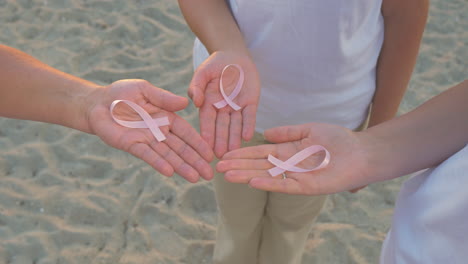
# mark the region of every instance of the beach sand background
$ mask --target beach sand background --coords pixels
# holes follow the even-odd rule
[[[165,178],[141,161],[128,154],[108,147],[96,137],[54,125],[0,118],[0,264],[105,263],[210,263],[215,238],[216,206],[211,183],[203,182],[189,184],[179,177]],[[125,78],[143,78],[158,86],[184,96],[192,74],[191,50],[194,37],[186,25],[178,9],[176,1],[162,0],[0,0],[0,43],[20,49],[63,71],[103,84]],[[303,263],[377,263],[381,245],[390,224],[395,198],[403,178],[389,182],[374,184],[356,194],[344,193],[330,196],[309,237]],[[429,19],[415,72],[399,113],[405,113],[428,99],[467,77],[468,45],[468,4],[466,0],[432,0]],[[180,114],[198,128],[197,110],[191,105]]]

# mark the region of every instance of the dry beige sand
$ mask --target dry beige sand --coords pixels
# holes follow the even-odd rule
[[[0,122],[0,264],[110,263],[210,263],[214,244],[216,217],[216,207],[211,183],[189,184],[179,177],[165,178],[140,161],[128,154],[108,147],[96,137],[58,126],[3,118]],[[184,95],[192,73],[191,52],[193,37],[178,10],[176,1],[161,0],[0,0],[0,43],[20,49],[63,71],[104,84],[123,78],[142,78],[180,95]],[[403,179],[372,185],[357,194],[344,193],[330,196],[310,235],[303,263],[361,263],[377,263],[381,244],[389,227],[395,198]],[[418,63],[400,112],[407,112],[444,89],[466,78],[468,55],[468,3],[464,0],[433,0]],[[192,105],[180,113],[198,127],[196,110]]]

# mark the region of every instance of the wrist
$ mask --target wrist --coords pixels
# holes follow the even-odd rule
[[[250,57],[250,53],[248,49],[243,42],[242,40],[241,43],[230,42],[215,46],[210,49],[209,48],[209,53],[212,54],[216,52],[224,52],[238,54]]]
[[[402,176],[401,173],[402,160],[406,154],[402,153],[398,153],[398,142],[392,141],[392,139],[387,136],[386,129],[382,130],[378,126],[374,128],[370,128],[359,133],[360,140],[365,154],[367,166],[367,173],[365,177],[369,179],[369,183],[390,180]]]
[[[66,126],[68,126],[86,133],[94,134],[90,121],[91,114],[93,109],[98,106],[99,102],[101,102],[105,91],[104,87],[97,85],[93,83],[86,83],[81,86],[73,96],[71,107],[68,114],[72,117],[67,120],[70,120],[70,124]]]
[[[377,136],[373,133],[371,128],[356,133],[360,148],[363,154],[364,160],[364,172],[362,176],[364,177],[365,184],[368,184],[385,180],[384,172],[390,169],[385,166],[390,163],[388,161],[386,162],[384,157],[387,147],[384,141],[383,141]]]
[[[245,67],[254,67],[255,69],[255,64],[248,50],[233,50],[225,49],[223,50],[215,51],[211,56],[215,55],[215,53],[217,57],[222,57],[223,59],[222,60],[229,63],[239,64],[244,66],[245,64]]]

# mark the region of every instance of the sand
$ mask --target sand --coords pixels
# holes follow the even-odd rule
[[[216,220],[216,206],[211,183],[203,182],[189,184],[180,177],[167,178],[160,175],[147,165],[128,154],[108,147],[96,137],[54,125],[0,118],[0,264],[105,263],[210,263],[214,244]],[[176,1],[160,0],[0,0],[0,43],[20,49],[63,71],[103,84],[125,78],[143,78],[158,86],[184,96],[192,74],[191,50],[194,37],[186,25],[178,9]],[[330,196],[310,235],[303,263],[377,263],[381,245],[390,224],[395,198],[403,178],[389,182],[374,184],[356,194],[344,193]],[[466,78],[468,55],[468,6],[465,0],[432,0],[429,19],[415,72],[400,110],[401,115],[452,85]],[[198,128],[197,111],[191,104],[181,115]]]

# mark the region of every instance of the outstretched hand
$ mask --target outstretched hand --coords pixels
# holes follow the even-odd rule
[[[200,176],[208,180],[212,179],[213,171],[209,164],[213,157],[213,153],[210,147],[202,139],[195,129],[186,121],[173,112],[185,109],[188,104],[188,100],[156,87],[143,80],[124,80],[115,82],[104,88],[97,90],[92,99],[94,103],[89,106],[87,118],[91,131],[109,145],[127,152],[143,160],[164,175],[171,176],[175,172],[191,182],[197,182]],[[112,119],[109,107],[114,100],[129,100],[139,105],[154,118],[168,116],[170,125],[160,127],[162,133],[166,136],[166,140],[158,142],[149,129],[129,128],[119,125]],[[124,104],[118,104],[114,110],[114,115],[119,119],[131,121],[138,121],[142,118],[132,109]]]
[[[354,132],[345,128],[327,124],[312,123],[298,126],[288,126],[275,128],[265,131],[265,140],[277,144],[270,144],[244,148],[226,153],[216,167],[219,172],[225,172],[225,179],[231,182],[248,184],[252,187],[263,190],[293,194],[312,195],[328,194],[355,189],[369,183],[370,179],[369,165],[365,147],[369,140],[362,132]],[[275,167],[266,159],[270,154],[281,160],[285,161],[296,153],[312,145],[323,145],[331,154],[331,161],[326,167],[316,171],[304,173],[286,172],[286,179],[282,179],[281,175],[273,177],[268,173],[268,169]],[[323,159],[324,155],[323,151],[306,159],[296,166],[303,168],[309,168],[317,166]]]
[[[255,66],[249,56],[243,54],[224,52],[214,52],[211,56],[202,63],[196,70],[190,85],[188,93],[194,102],[195,106],[199,108],[200,128],[202,138],[206,141],[213,150],[217,157],[221,157],[228,151],[236,149],[241,146],[241,140],[249,141],[253,136],[255,128],[256,114],[260,92],[260,80]],[[228,105],[218,110],[213,104],[223,99],[219,88],[221,73],[225,66],[231,64],[237,64],[242,68],[245,74],[245,81],[239,95],[233,101],[242,108],[237,112]],[[227,68],[223,76],[223,85],[227,95],[231,94],[239,78],[239,72],[235,67]]]

